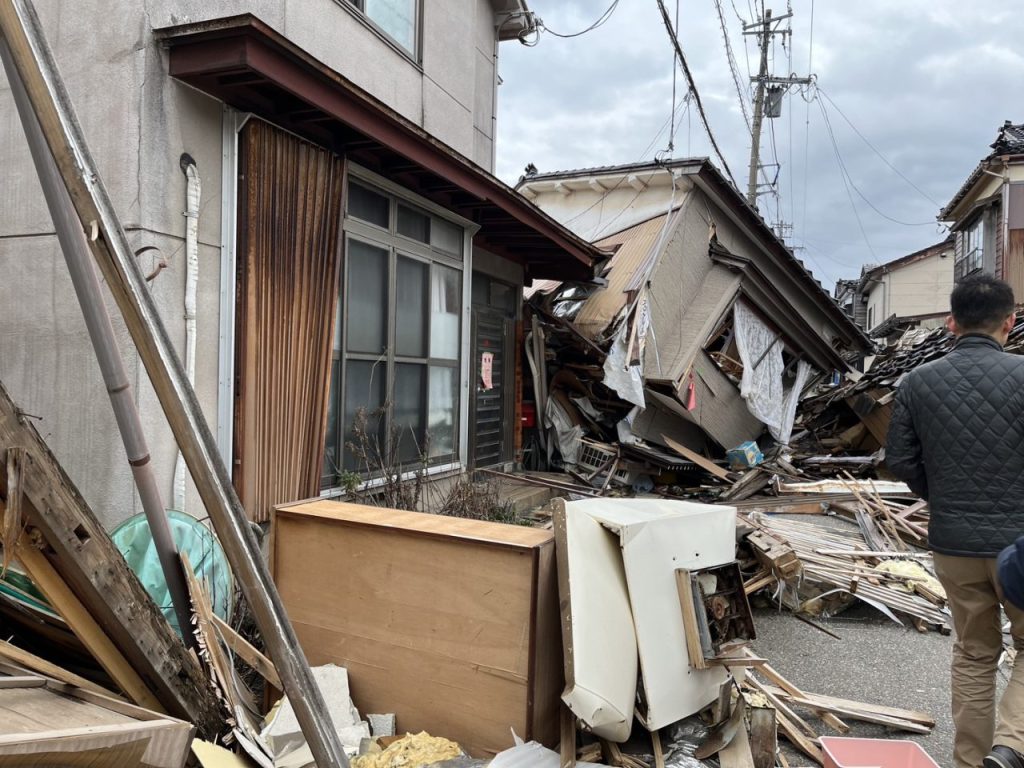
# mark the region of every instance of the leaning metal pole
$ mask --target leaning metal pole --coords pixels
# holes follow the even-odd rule
[[[146,517],[182,636],[188,646],[194,643],[193,633],[189,631],[191,616],[189,597],[183,570],[155,477],[148,448],[131,386],[104,301],[99,280],[81,226],[30,105],[23,83],[13,63],[4,37],[0,36],[0,59],[3,63],[36,169],[104,381]]]
[[[127,325],[168,421],[256,621],[315,760],[321,768],[348,768],[349,764],[333,726],[323,698],[297,640],[206,421],[135,260],[124,231],[103,186],[30,0],[0,0],[0,33],[6,38],[13,60],[84,231],[89,234],[87,242]]]

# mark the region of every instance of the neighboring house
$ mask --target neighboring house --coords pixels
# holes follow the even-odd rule
[[[601,253],[493,177],[498,47],[535,24],[523,0],[240,0],[210,4],[185,0],[75,5],[54,1],[37,3],[43,26],[106,187],[135,247],[156,247],[139,254],[164,321],[182,352],[193,344],[197,394],[252,519],[266,521],[273,503],[337,491],[344,471],[361,469],[347,448],[357,410],[388,406],[379,424],[371,414],[369,430],[386,442],[394,431],[399,459],[438,475],[515,459],[517,428],[515,386],[520,288],[533,277],[586,280]],[[37,425],[105,524],[114,525],[140,509],[109,405],[8,90],[0,92],[0,158],[6,173],[0,212],[0,305],[0,377],[21,407],[40,418]],[[195,490],[172,492],[176,448],[140,362],[122,327],[122,344],[167,505],[203,515]],[[191,339],[184,319],[187,219],[198,217],[197,329]],[[201,183],[201,205],[185,217],[187,178]],[[480,375],[485,352],[490,376]]]
[[[991,146],[992,150],[978,165],[939,215],[939,220],[949,224],[955,239],[954,279],[958,281],[975,272],[985,272],[1005,280],[1012,286],[1017,297],[1024,296],[1024,124],[1013,124],[1008,121],[1000,128],[996,139]]]
[[[706,158],[696,158],[530,175],[521,179],[518,188],[555,218],[614,253],[603,274],[608,285],[590,293],[572,314],[573,326],[590,338],[604,342],[614,338],[608,360],[638,361],[644,396],[622,395],[631,402],[645,405],[632,424],[633,432],[649,442],[664,445],[663,434],[699,450],[706,447],[706,436],[725,449],[757,436],[791,403],[789,392],[800,389],[813,373],[848,369],[847,356],[864,353],[870,346],[867,338],[749,204]],[[622,393],[629,387],[613,383],[623,366],[605,363],[605,382]],[[740,393],[740,380],[758,392],[745,402]]]
[[[834,297],[837,303],[843,310],[862,330],[866,323],[866,304],[861,299],[861,294],[859,289],[860,279],[840,279],[836,281],[834,289]],[[869,267],[862,267],[862,273]]]
[[[865,265],[858,280],[838,281],[836,288],[836,299],[863,329],[876,338],[912,327],[932,328],[942,324],[949,311],[949,297],[954,284],[954,240],[951,236],[943,241],[880,265]]]

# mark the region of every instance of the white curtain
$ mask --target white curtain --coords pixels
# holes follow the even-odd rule
[[[772,430],[781,430],[783,418],[782,412],[785,395],[783,388],[783,345],[776,332],[771,329],[745,304],[738,301],[734,308],[734,327],[737,345],[743,367],[743,372],[740,389],[742,397],[746,400],[749,411]]]
[[[801,394],[814,369],[807,361],[800,360],[797,366],[795,381],[791,388],[787,391],[782,410],[782,420],[778,429],[769,427],[772,436],[781,444],[788,444],[792,434],[797,409]]]
[[[795,381],[789,390],[784,390],[784,376],[783,343],[778,334],[765,324],[751,309],[741,302],[737,302],[734,309],[734,328],[737,346],[744,369],[740,389],[751,413],[766,425],[774,439],[782,444],[787,444],[791,436],[800,395],[814,370],[810,364],[801,360],[797,366]]]

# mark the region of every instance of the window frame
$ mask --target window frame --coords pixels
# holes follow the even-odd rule
[[[959,234],[961,239],[960,255],[954,260],[954,281],[958,282],[975,273],[983,268],[984,262],[986,228],[984,215],[979,214],[971,223],[963,228]],[[969,249],[969,244],[973,242],[975,246]]]
[[[389,198],[389,227],[385,228],[350,216],[348,210],[350,197],[347,188],[342,221],[343,266],[338,300],[341,311],[336,313],[338,348],[332,350],[332,372],[337,361],[338,376],[336,421],[340,446],[339,465],[344,472],[345,388],[348,360],[381,361],[385,363],[384,401],[392,400],[396,366],[403,363],[422,365],[425,375],[422,396],[425,426],[429,428],[429,376],[432,367],[455,368],[458,372],[458,398],[454,453],[427,463],[427,473],[431,475],[461,471],[468,466],[470,395],[471,294],[472,284],[472,241],[480,226],[365,168],[349,163],[347,184],[359,184]],[[434,265],[455,269],[461,273],[461,301],[458,351],[456,359],[431,357],[429,324],[427,332],[425,358],[398,355],[395,348],[397,265],[401,256],[427,265],[427,283],[429,287]],[[348,352],[346,346],[347,303],[342,299],[350,294],[348,244],[352,239],[387,251],[387,284],[386,349],[380,354]],[[457,258],[437,248],[399,234],[397,230],[397,209],[400,204],[412,206],[460,227],[463,233],[462,258]],[[321,497],[340,496],[343,492],[335,476],[330,479],[321,469]],[[365,477],[360,488],[372,488],[384,481],[380,477]],[[418,466],[404,473],[402,477],[411,477],[421,470]],[[429,292],[428,288],[427,319],[429,323]]]
[[[349,10],[358,20],[390,46],[418,67],[422,64],[424,0],[413,0],[415,17],[413,23],[413,47],[411,51],[389,33],[365,11],[365,0],[335,0],[341,5]]]

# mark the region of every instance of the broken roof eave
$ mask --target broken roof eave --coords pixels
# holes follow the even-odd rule
[[[208,21],[158,29],[154,32],[170,50],[169,75],[236,108],[255,114],[362,163],[362,157],[386,156],[388,162],[375,170],[481,225],[477,245],[524,265],[527,276],[585,280],[592,278],[594,264],[608,255],[562,226],[514,190],[301,49],[250,13]]]
[[[831,319],[841,339],[851,348],[867,352],[873,348],[873,344],[865,334],[842,309],[798,259],[779,241],[777,236],[750,205],[742,199],[732,186],[708,160],[695,169],[681,169],[682,173],[696,177],[696,185],[715,202],[746,235],[753,242],[768,256],[783,261],[784,266],[794,270],[799,277],[798,282],[806,296],[816,302]],[[844,360],[842,368],[848,367]]]
[[[767,312],[776,319],[774,323],[796,347],[795,352],[802,352],[823,371],[833,367],[842,370],[850,369],[849,363],[797,312],[793,318],[792,307],[771,281],[752,260],[736,255],[719,246],[718,252],[712,250],[711,258],[728,267],[743,273],[744,277],[739,286],[737,296],[743,295],[762,312]],[[787,318],[783,322],[777,318]]]

